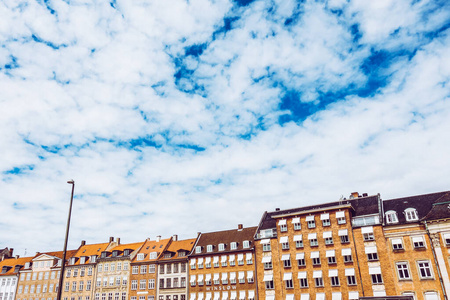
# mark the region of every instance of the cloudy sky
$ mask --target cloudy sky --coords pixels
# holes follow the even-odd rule
[[[450,4],[444,0],[341,1],[239,0],[117,0],[105,1],[71,0],[5,0],[0,2],[0,193],[0,248],[11,247],[20,255],[62,249],[71,189],[67,179],[75,179],[75,192],[69,246],[76,249],[82,239],[90,243],[106,242],[109,236],[120,237],[124,243],[177,234],[182,238],[191,238],[202,232],[257,225],[264,211],[334,201],[355,191],[381,195],[383,199],[450,190]]]

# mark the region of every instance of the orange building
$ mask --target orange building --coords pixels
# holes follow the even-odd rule
[[[245,228],[240,224],[237,229],[205,233],[200,234],[194,248],[189,256],[189,286],[189,295],[190,300],[229,300],[245,299],[252,300],[256,298],[256,285],[255,281],[256,267],[254,256],[254,236],[256,227],[251,227]]]
[[[188,288],[187,286],[188,270],[188,255],[193,248],[196,239],[178,240],[177,235],[174,235],[171,240],[169,245],[158,258],[157,267],[158,265],[157,295],[159,300],[186,300]]]
[[[131,261],[131,266],[130,283],[131,287],[129,293],[129,299],[136,300],[155,300],[157,293],[157,260],[164,252],[169,244],[170,239],[163,239],[159,236],[154,240],[147,239],[143,245]]]

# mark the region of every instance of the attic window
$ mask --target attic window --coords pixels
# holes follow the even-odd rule
[[[218,250],[220,251],[224,251],[225,249],[225,244],[224,243],[220,243],[218,246]]]
[[[143,260],[144,258],[144,254],[143,253],[139,253],[137,256],[137,260]]]
[[[230,249],[233,250],[237,249],[237,243],[236,242],[232,242],[230,245]]]
[[[171,258],[172,256],[173,255],[169,252],[164,254],[164,258]]]
[[[200,246],[196,246],[195,253],[201,253],[202,249],[202,247]]]
[[[179,257],[183,257],[186,256],[186,252],[184,251],[179,251],[178,254]]]
[[[124,252],[123,256],[128,256],[130,254],[131,250],[129,249],[125,249]]]
[[[398,223],[398,219],[397,214],[395,211],[391,210],[392,211],[388,211],[385,213],[386,221],[389,224]]]
[[[207,252],[212,252],[213,250],[213,245],[207,245]]]
[[[248,240],[244,240],[246,241],[243,241],[243,248],[249,248],[250,246],[250,242]]]
[[[157,257],[157,252],[151,252],[149,256],[149,259],[156,259]]]
[[[410,222],[413,221],[417,221],[419,219],[418,216],[417,210],[414,208],[406,208],[404,212],[406,219],[406,221]]]

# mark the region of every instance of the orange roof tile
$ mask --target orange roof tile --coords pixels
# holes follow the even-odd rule
[[[190,252],[195,244],[196,238],[192,238],[194,239],[189,239],[177,241],[172,241],[172,242],[167,249],[166,252],[171,252],[175,253],[175,255],[169,258],[164,258],[164,256],[160,256],[162,257],[158,260],[171,260],[180,258],[182,258],[178,256],[178,251],[181,250],[186,250],[185,256],[182,257],[187,259],[187,256]]]
[[[142,253],[145,254],[145,260],[148,261],[148,254],[154,252],[158,252],[158,256],[165,250],[168,244],[171,239],[160,239],[159,241],[147,239],[138,253]],[[133,262],[136,261],[137,255],[133,260]]]
[[[0,276],[8,276],[13,275],[18,273],[13,271],[15,271],[15,267],[16,265],[20,265],[24,266],[26,264],[24,263],[30,262],[34,258],[32,257],[21,257],[17,258],[13,257],[15,258],[7,258],[0,262]],[[5,273],[1,273],[1,269],[5,266],[12,267]]]

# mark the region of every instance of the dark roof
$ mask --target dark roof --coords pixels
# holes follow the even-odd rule
[[[207,254],[224,253],[240,251],[245,250],[249,250],[243,248],[243,241],[247,240],[250,241],[250,249],[253,248],[254,237],[257,227],[248,227],[240,230],[236,229],[223,231],[219,231],[206,233],[202,233],[196,245],[195,246],[202,246],[202,253],[195,253],[195,249],[189,256],[199,256]],[[218,251],[218,246],[221,242],[227,245],[224,251]],[[237,249],[234,250],[230,250],[230,242],[237,242]],[[206,252],[206,245],[213,245],[213,252]]]
[[[421,219],[429,221],[433,220],[446,219],[450,218],[450,192],[446,192],[446,193],[437,199],[433,204],[431,209],[427,214],[426,216]]]
[[[385,200],[383,202],[384,212],[393,211],[397,212],[398,221],[400,222],[393,224],[386,224],[387,226],[392,225],[411,223],[406,221],[406,218],[404,213],[405,209],[410,208],[415,208],[417,211],[419,219],[423,219],[429,214],[433,207],[434,203],[446,202],[439,199],[450,201],[449,191],[446,192],[441,192],[421,195]],[[436,216],[442,215],[443,211],[442,206],[438,206],[434,209],[434,213]],[[447,214],[448,217],[448,211]]]
[[[263,230],[267,229],[276,228],[276,221],[275,217],[279,215],[292,214],[296,213],[301,214],[308,211],[315,210],[320,210],[336,206],[342,205],[349,204],[353,207],[354,211],[354,216],[364,215],[378,213],[378,195],[374,195],[372,196],[360,197],[353,199],[345,199],[343,200],[306,206],[289,209],[267,212],[264,214],[259,225],[258,230]]]
[[[379,212],[378,203],[378,199],[379,195],[374,195],[372,196],[355,198],[350,200],[351,205],[354,209],[354,215],[352,216],[360,216],[374,214],[378,214]]]

